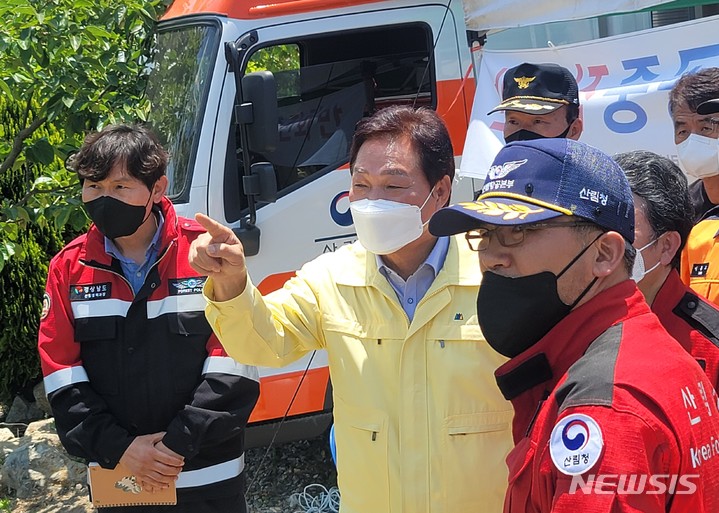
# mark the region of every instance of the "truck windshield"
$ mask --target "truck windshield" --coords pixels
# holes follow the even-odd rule
[[[167,174],[169,181],[168,195],[171,199],[181,201],[188,194],[197,145],[197,139],[206,101],[206,96],[218,44],[218,26],[208,23],[168,28],[158,33],[152,61],[149,66],[151,70],[147,88],[147,95],[151,103],[149,122],[170,154]]]

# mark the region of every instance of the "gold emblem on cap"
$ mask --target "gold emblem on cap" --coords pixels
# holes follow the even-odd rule
[[[492,216],[502,216],[503,220],[524,219],[530,214],[542,213],[546,209],[540,208],[533,209],[525,205],[519,204],[511,204],[507,205],[490,201],[478,201],[474,202],[461,203],[461,206],[467,209],[476,211],[485,215]]]
[[[544,110],[548,110],[552,109],[552,107],[544,105],[536,104],[521,104],[524,109],[528,110],[537,111]]]
[[[517,84],[519,89],[526,89],[530,86],[528,85],[537,77],[514,77],[514,80]]]
[[[555,107],[548,105],[544,105],[536,103],[528,103],[520,97],[508,100],[501,104],[501,108],[520,108],[524,110],[538,111],[542,110],[546,110],[550,111],[555,109]]]

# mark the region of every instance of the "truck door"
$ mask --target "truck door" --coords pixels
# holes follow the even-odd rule
[[[278,135],[276,146],[252,157],[253,161],[268,161],[274,166],[278,190],[277,201],[257,208],[257,225],[260,230],[259,254],[247,258],[252,278],[264,294],[279,287],[305,262],[356,240],[347,197],[349,184],[348,161],[349,148],[356,121],[378,109],[398,102],[438,108],[442,80],[456,80],[462,76],[453,14],[442,5],[386,10],[275,24],[256,30],[251,37],[257,41],[246,53],[244,73],[263,70],[272,72],[277,87]],[[247,215],[247,200],[242,188],[239,139],[236,135],[232,106],[229,102],[218,111],[218,126],[228,126],[224,168],[210,175],[208,191],[209,214],[231,226],[236,225]],[[262,393],[273,401],[260,400],[251,420],[264,421],[282,416],[307,362],[306,357],[282,371],[264,369]],[[324,393],[327,383],[326,355],[321,352],[315,355],[290,414],[303,415],[328,408]],[[234,98],[234,80],[226,80],[222,101]]]

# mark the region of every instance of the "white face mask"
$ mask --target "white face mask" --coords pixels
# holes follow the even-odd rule
[[[680,164],[685,173],[689,176],[699,179],[719,175],[719,139],[715,139],[692,133],[687,139],[677,145],[677,151]]]
[[[643,258],[642,251],[658,241],[658,238],[656,238],[639,249],[637,249],[636,256],[633,267],[631,279],[638,283],[648,274],[658,267],[661,262],[659,261],[653,266],[649,269],[645,269],[645,263]]]
[[[374,254],[381,255],[391,254],[417,239],[422,235],[424,227],[427,223],[422,223],[421,212],[432,194],[434,187],[421,207],[413,205],[381,199],[375,200],[364,199],[351,202],[350,208],[358,238],[363,247]]]

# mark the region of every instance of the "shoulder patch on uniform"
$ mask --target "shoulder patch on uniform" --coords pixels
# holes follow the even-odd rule
[[[48,293],[46,291],[43,296],[42,307],[41,315],[40,319],[42,320],[46,318],[49,313],[51,305],[51,299]]]
[[[685,320],[690,326],[698,331],[716,346],[719,347],[719,310],[712,304],[703,299],[692,292],[686,292],[682,299],[672,311],[676,315]]]
[[[693,264],[691,270],[690,277],[702,277],[706,276],[708,271],[709,263],[699,263]]]
[[[570,407],[593,405],[604,406],[611,406],[614,395],[614,386],[615,368],[622,337],[623,325],[619,323],[609,328],[592,342],[583,356],[569,368],[566,379],[558,388],[555,395],[560,413]]]
[[[603,449],[603,437],[599,425],[592,417],[582,414],[570,414],[557,422],[552,431],[550,438],[550,453],[553,463],[560,472],[567,475],[579,475],[591,469],[600,459]]]

